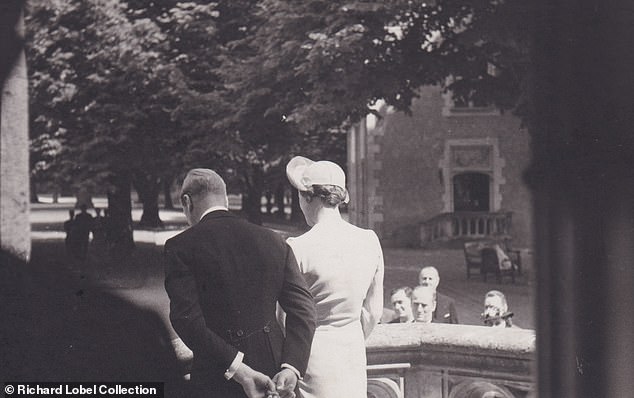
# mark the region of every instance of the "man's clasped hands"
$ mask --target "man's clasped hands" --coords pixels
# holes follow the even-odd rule
[[[238,369],[233,377],[242,387],[246,394],[250,398],[295,398],[295,389],[298,379],[297,375],[291,369],[284,368],[271,379],[266,375],[251,368],[247,365],[243,363]]]

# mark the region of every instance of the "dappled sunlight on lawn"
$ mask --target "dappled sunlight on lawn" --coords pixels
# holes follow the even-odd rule
[[[384,285],[385,307],[390,309],[389,290],[399,286],[416,286],[419,269],[425,265],[433,265],[439,269],[441,276],[439,291],[455,299],[460,322],[465,324],[480,325],[484,294],[489,290],[498,289],[504,292],[515,315],[514,319],[519,326],[526,328],[534,328],[534,282],[532,253],[523,253],[527,273],[514,284],[507,282],[498,285],[493,278],[485,283],[479,275],[466,280],[463,250],[451,249],[427,250],[417,249],[398,249],[385,247],[384,254],[386,271]],[[168,302],[162,284],[163,273],[161,264],[162,248],[166,241],[187,228],[184,216],[180,210],[160,210],[160,216],[166,225],[165,229],[140,229],[136,223],[134,229],[134,238],[137,248],[126,262],[111,264],[91,246],[89,254],[92,260],[91,277],[97,285],[110,290],[112,294],[146,308],[159,309],[162,319],[166,319]],[[62,245],[65,238],[63,224],[72,205],[37,204],[31,214],[33,230],[31,234],[34,244],[50,242]],[[305,228],[271,217],[265,217],[266,225],[284,237],[301,235]],[[141,208],[133,210],[133,219],[139,220],[142,212]]]

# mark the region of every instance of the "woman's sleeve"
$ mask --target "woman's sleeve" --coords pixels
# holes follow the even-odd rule
[[[384,268],[384,263],[382,250],[378,238],[374,232],[372,232],[372,238],[376,246],[376,253],[375,260],[376,264],[375,273],[369,287],[364,300],[361,315],[361,321],[365,339],[367,339],[376,325],[378,324],[383,312],[383,290]]]

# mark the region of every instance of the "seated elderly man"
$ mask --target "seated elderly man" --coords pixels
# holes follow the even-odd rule
[[[433,314],[436,308],[436,290],[427,286],[418,286],[413,289],[411,297],[412,307],[414,315],[414,322],[419,323],[430,323],[434,322]]]
[[[440,278],[438,270],[432,266],[424,266],[419,273],[419,285],[430,287],[436,292],[437,301],[437,305],[433,315],[435,323],[442,323],[459,324],[458,317],[454,302],[454,300],[450,297],[442,294],[437,291],[437,288],[440,282]]]
[[[517,328],[517,326],[513,325],[512,320],[513,313],[508,311],[508,304],[505,296],[501,291],[493,290],[486,293],[484,304],[484,311],[482,315],[483,320],[486,326],[496,327]]]
[[[389,323],[410,323],[414,321],[414,316],[413,316],[411,299],[412,289],[406,286],[393,289],[390,294],[390,300],[394,311],[397,317],[390,321]]]

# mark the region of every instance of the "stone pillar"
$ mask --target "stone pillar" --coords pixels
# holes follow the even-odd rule
[[[539,397],[611,397],[630,396],[634,390],[634,360],[634,322],[630,307],[634,300],[634,152],[634,55],[630,49],[634,35],[634,17],[627,2],[555,2],[543,0],[536,16],[530,19],[537,23],[535,37],[534,124],[530,127],[533,138],[533,164],[528,175],[535,194],[536,258],[539,285],[537,294],[539,367]]]
[[[360,122],[352,126],[348,133],[347,140],[347,155],[348,159],[347,164],[347,187],[350,197],[350,201],[348,204],[349,221],[353,224],[360,227],[367,227],[367,197],[364,184],[366,171],[365,166],[365,137],[366,133],[365,122],[365,118],[362,118]]]
[[[13,55],[13,49],[23,41],[23,17],[10,18],[17,13],[20,14],[21,2],[6,2],[2,7],[2,28],[3,40],[8,40],[2,44],[2,69],[7,71],[6,79],[0,79],[2,83],[0,122],[0,240],[2,251],[23,260],[28,260],[31,248],[29,214],[29,163],[28,118],[28,86],[25,55],[22,47]]]

